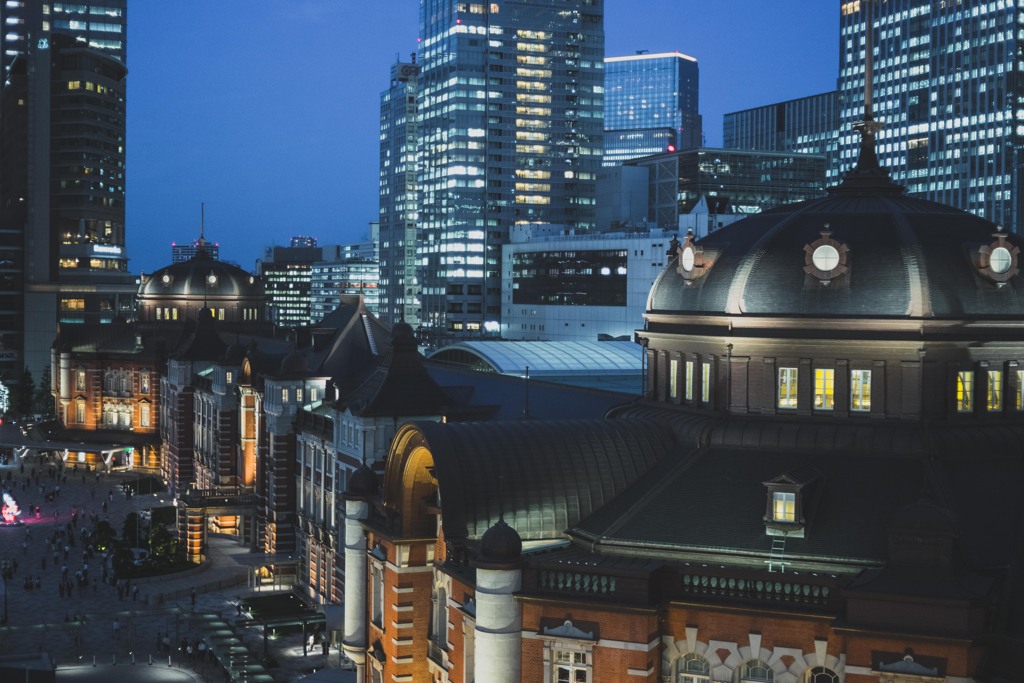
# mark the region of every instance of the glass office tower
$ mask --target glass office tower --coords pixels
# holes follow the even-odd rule
[[[417,105],[417,83],[420,68],[414,57],[410,62],[396,62],[391,68],[390,87],[381,93],[380,104],[379,251],[380,259],[379,290],[378,316],[390,326],[403,320],[415,328],[420,324],[420,293],[416,270],[417,208],[416,167],[418,136]]]
[[[830,159],[835,157],[839,116],[839,95],[838,90],[725,114],[723,120],[723,144],[724,148],[787,152],[824,155]]]
[[[133,315],[132,299],[137,288],[127,269],[125,242],[126,32],[127,0],[81,1],[73,3],[6,0],[0,4],[3,79],[0,88],[0,376],[5,380],[27,366],[37,379],[49,362],[49,351],[59,323],[105,323]]]
[[[595,185],[603,151],[603,0],[504,0],[492,2],[460,2],[452,0],[422,0],[419,86],[420,164],[418,176],[420,237],[418,247],[422,296],[421,337],[434,346],[455,339],[499,334],[501,310],[501,249],[513,224],[555,224],[567,231],[590,231],[595,225]]]
[[[653,54],[642,52],[631,56],[613,57],[605,59],[605,145],[604,166],[613,166],[628,160],[659,153],[695,148],[701,145],[701,122],[698,110],[699,71],[696,59],[678,52]]]
[[[931,0],[910,0],[901,2],[872,2],[874,33],[874,115],[886,125],[877,138],[878,159],[911,194],[962,208],[1020,233],[1021,229],[1019,157],[1024,129],[1021,86],[1024,64],[1017,56],[1024,45],[1018,33],[1024,18],[1024,9],[1017,3],[1004,1],[976,2],[935,2]],[[863,6],[859,0],[841,2],[839,83],[842,96],[840,128],[839,163],[831,169],[833,182],[853,166],[857,159],[859,138],[851,125],[862,118],[864,103],[865,30]]]

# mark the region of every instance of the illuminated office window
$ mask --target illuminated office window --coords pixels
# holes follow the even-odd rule
[[[798,373],[798,369],[791,367],[778,368],[777,405],[778,408],[789,409],[794,409],[798,407],[798,389],[797,385]]]
[[[815,370],[814,407],[817,410],[833,410],[834,406],[834,369],[828,369],[820,368]]]
[[[851,410],[861,412],[869,412],[871,408],[871,370],[853,370],[851,373]]]

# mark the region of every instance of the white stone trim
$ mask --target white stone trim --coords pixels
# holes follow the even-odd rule
[[[651,676],[654,672],[654,668],[650,667],[649,669],[645,670],[629,668],[627,670],[627,675],[636,676]]]

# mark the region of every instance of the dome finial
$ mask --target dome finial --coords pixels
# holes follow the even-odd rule
[[[199,251],[205,251],[205,247],[206,243],[205,238],[205,202],[201,202],[201,217],[200,236],[197,244]]]

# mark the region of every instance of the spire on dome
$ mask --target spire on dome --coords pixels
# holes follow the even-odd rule
[[[874,119],[873,112],[873,18],[871,9],[875,0],[860,0],[865,22],[865,76],[864,116],[862,120],[853,124],[853,129],[860,134],[860,151],[858,160],[854,168],[849,171],[839,185],[829,189],[829,194],[872,194],[897,195],[905,193],[906,188],[892,180],[888,170],[880,164],[876,154],[875,143],[877,133],[884,127],[883,123]]]

